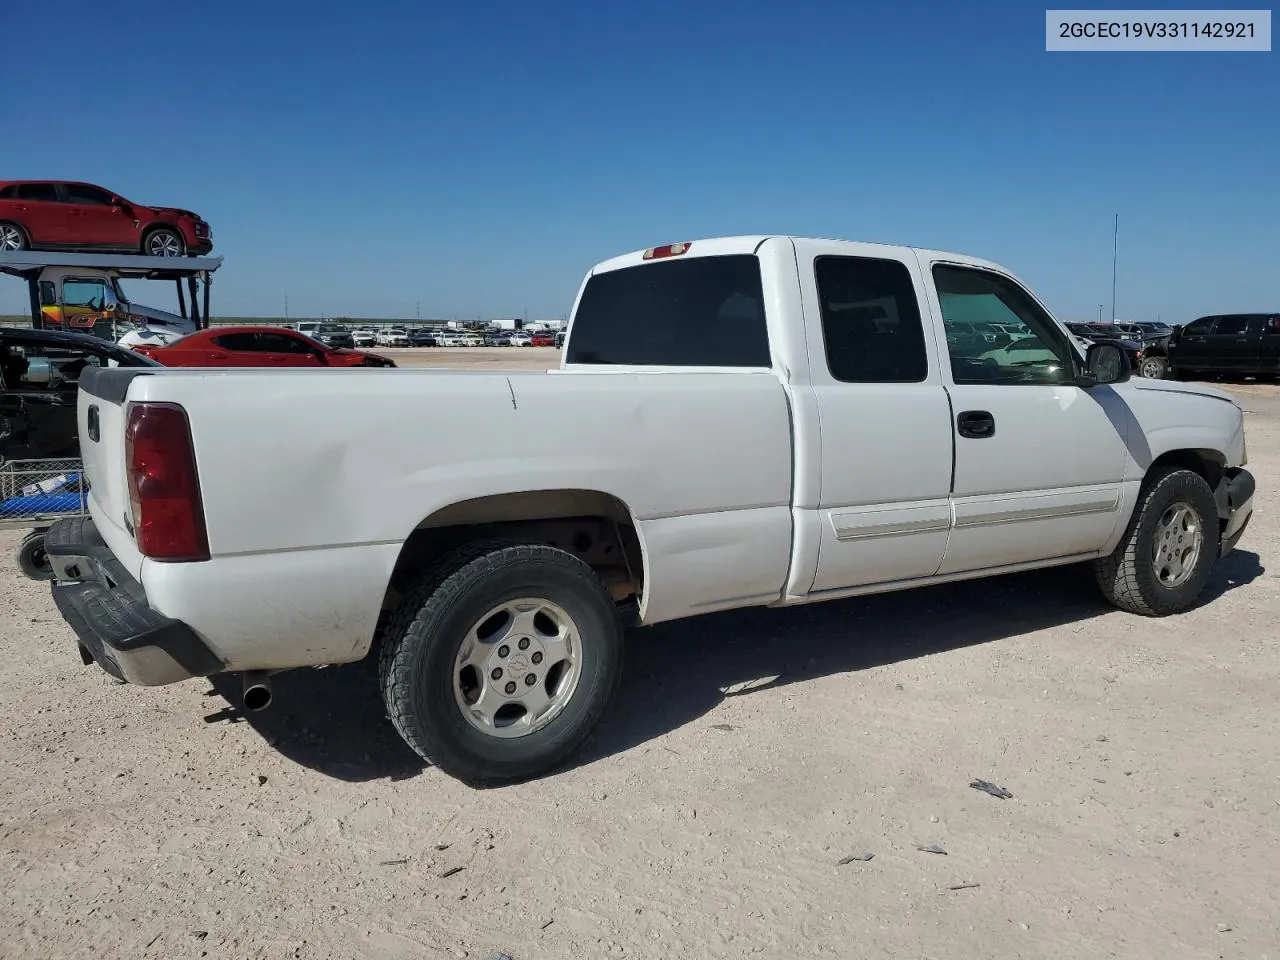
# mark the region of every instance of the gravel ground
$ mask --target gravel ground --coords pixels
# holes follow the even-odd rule
[[[1223,562],[1200,609],[1165,621],[1139,619],[1104,606],[1084,570],[1066,569],[793,610],[733,612],[635,632],[622,692],[593,749],[575,768],[524,786],[474,792],[420,764],[386,723],[366,664],[280,676],[273,708],[246,718],[228,705],[229,685],[197,681],[154,690],[116,685],[95,668],[83,667],[44,586],[21,578],[11,558],[20,534],[0,532],[0,596],[7,681],[0,689],[0,957],[427,958],[701,957],[1280,958],[1280,658],[1274,642],[1280,522],[1267,506],[1280,463],[1280,408],[1275,387],[1241,387],[1249,409],[1249,449],[1261,505],[1240,549]],[[467,354],[444,362],[486,364],[517,351],[402,351],[409,354]],[[968,786],[977,777],[1009,789],[1012,799],[997,799]],[[523,350],[518,363],[552,367],[557,352]]]

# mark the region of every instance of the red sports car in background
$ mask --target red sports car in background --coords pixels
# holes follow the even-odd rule
[[[213,247],[210,225],[197,214],[184,209],[138,205],[96,185],[77,182],[53,181],[0,181],[0,252],[29,249],[102,251],[117,250],[165,257],[208,254]]]
[[[556,345],[553,333],[539,332],[531,334],[530,345],[536,347],[547,347]]]
[[[134,350],[166,366],[209,366],[308,368],[335,367],[396,367],[391,359],[373,353],[345,348],[332,348],[301,333],[281,328],[265,327],[216,327],[195,332],[164,346],[138,345]]]

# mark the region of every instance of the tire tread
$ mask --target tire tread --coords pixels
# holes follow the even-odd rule
[[[603,592],[603,586],[589,566],[571,554],[548,545],[524,543],[507,538],[487,538],[462,545],[442,555],[424,570],[414,587],[405,594],[381,634],[378,667],[379,681],[388,717],[405,742],[428,763],[477,787],[509,782],[514,778],[504,772],[461,768],[415,719],[415,683],[411,645],[426,635],[440,613],[478,583],[514,564],[531,562],[556,564],[575,573],[585,586]],[[609,688],[583,722],[592,729],[603,713],[619,676],[608,677]]]
[[[1106,598],[1117,607],[1142,616],[1159,617],[1175,612],[1173,608],[1154,603],[1144,592],[1138,577],[1138,570],[1141,563],[1138,529],[1147,515],[1151,503],[1173,480],[1183,477],[1193,477],[1207,488],[1202,477],[1184,468],[1170,465],[1158,469],[1147,478],[1121,541],[1111,554],[1094,562],[1094,572],[1099,587]],[[1206,529],[1203,549],[1208,550],[1216,545],[1216,529]]]

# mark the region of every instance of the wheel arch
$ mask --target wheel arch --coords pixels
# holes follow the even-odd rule
[[[1186,469],[1199,475],[1207,482],[1211,490],[1216,490],[1227,468],[1227,458],[1221,451],[1204,448],[1181,448],[1164,452],[1154,459],[1144,474],[1143,483],[1144,488],[1158,471],[1166,467],[1175,467]]]
[[[25,227],[23,223],[15,219],[8,217],[1,217],[0,224],[8,225],[17,229],[22,235],[26,244],[26,249],[30,250],[32,247],[32,240],[30,231]]]
[[[549,544],[579,557],[598,573],[616,602],[624,606],[642,604],[648,572],[648,557],[634,512],[620,497],[600,490],[568,488],[500,493],[457,501],[442,507],[422,519],[406,536],[387,583],[379,619],[380,628],[416,579],[436,558],[470,541],[500,537]]]
[[[166,229],[175,233],[182,242],[184,254],[188,248],[189,242],[184,232],[180,226],[172,222],[164,220],[156,220],[147,224],[141,229],[139,245],[144,254],[147,242],[152,234],[161,229]]]

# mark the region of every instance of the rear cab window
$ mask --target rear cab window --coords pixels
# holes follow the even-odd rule
[[[912,279],[907,267],[899,261],[849,256],[821,256],[815,260],[815,279],[819,295],[824,344],[828,368],[833,378],[844,383],[899,383],[922,382],[929,374],[923,326]]]
[[[647,263],[594,274],[587,281],[575,313],[566,360],[568,364],[697,367],[770,368],[771,362],[759,259],[753,254],[731,254]]]

